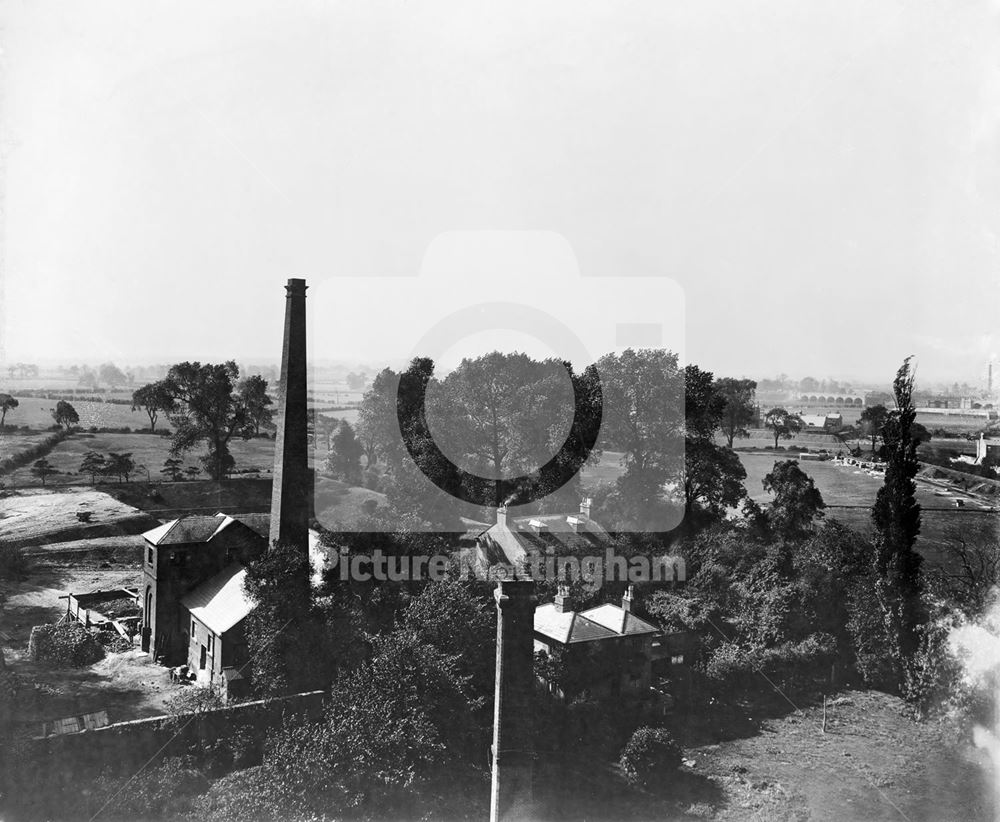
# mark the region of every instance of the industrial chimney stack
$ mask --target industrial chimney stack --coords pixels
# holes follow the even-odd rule
[[[530,581],[500,581],[495,592],[498,607],[496,673],[491,803],[490,822],[526,822],[535,818],[532,783],[534,758],[533,741],[533,702],[535,682],[533,667],[534,650],[533,631],[535,604],[534,583]]]
[[[286,303],[278,405],[276,416],[276,432],[270,524],[269,545],[279,542],[300,546],[304,555],[308,556],[308,528],[312,491],[308,461],[306,327],[306,282],[302,279],[289,279],[286,288]]]

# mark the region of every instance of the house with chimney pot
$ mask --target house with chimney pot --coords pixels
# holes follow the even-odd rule
[[[606,549],[612,547],[612,540],[607,531],[591,518],[591,500],[584,497],[577,512],[541,515],[537,514],[518,517],[509,516],[506,505],[497,509],[496,522],[473,535],[472,567],[484,570],[499,564],[517,566],[533,554],[542,554],[553,548],[556,555],[567,556],[603,555]]]
[[[564,665],[575,667],[580,674],[579,689],[588,691],[595,696],[643,695],[648,693],[652,683],[653,641],[660,632],[657,626],[633,614],[635,588],[629,585],[619,605],[608,603],[580,611],[576,610],[567,586],[561,586],[553,602],[535,608],[533,629],[535,653],[551,658],[559,658]],[[554,682],[546,682],[552,692],[563,698],[573,696]]]

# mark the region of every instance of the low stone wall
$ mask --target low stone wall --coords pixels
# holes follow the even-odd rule
[[[81,784],[103,772],[130,776],[150,761],[186,754],[192,747],[203,749],[222,739],[241,733],[250,744],[262,746],[267,733],[281,725],[285,717],[295,716],[316,722],[321,716],[325,691],[315,691],[273,699],[257,701],[188,715],[156,717],[120,723],[78,733],[4,742],[0,748],[0,796],[23,809],[45,806],[46,797],[80,789]]]

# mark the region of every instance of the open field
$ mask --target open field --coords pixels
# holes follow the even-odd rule
[[[357,423],[359,413],[359,409],[345,409],[334,411],[321,411],[320,415],[329,419],[344,420],[354,427]]]
[[[79,426],[84,430],[94,427],[120,428],[127,426],[131,428],[149,429],[149,418],[143,410],[133,412],[130,406],[117,403],[104,403],[85,401],[77,401],[67,398],[80,417]],[[46,429],[54,424],[52,413],[57,404],[57,400],[31,397],[19,397],[15,396],[19,403],[18,407],[8,412],[6,421],[7,425],[28,426],[38,429]],[[156,427],[158,431],[170,427],[169,422],[161,415]]]
[[[146,466],[151,480],[165,479],[160,473],[165,460],[169,457],[170,437],[145,434],[90,433],[78,431],[54,447],[46,458],[59,473],[46,479],[46,486],[91,484],[91,476],[78,471],[84,455],[87,451],[131,453],[137,466]],[[270,473],[273,465],[274,441],[266,438],[256,438],[249,440],[236,439],[230,442],[230,450],[235,460],[238,471],[258,471],[263,474]],[[7,485],[17,487],[41,485],[41,480],[31,475],[30,466],[25,466],[8,476]],[[184,455],[184,466],[203,468],[199,460],[208,450],[202,445]],[[8,438],[12,447],[19,450],[29,445],[19,446],[20,434]],[[118,478],[98,479],[105,484],[118,484]],[[146,470],[138,470],[135,478],[147,479]]]
[[[56,432],[47,430],[38,430],[29,432],[19,431],[15,432],[7,431],[0,433],[0,459],[15,455],[37,445]]]
[[[107,492],[123,503],[139,509],[160,520],[165,521],[185,515],[212,514],[222,511],[229,513],[256,513],[269,511],[271,498],[271,483],[270,479],[236,478],[219,483],[209,480],[171,482],[134,482],[107,487]]]
[[[76,432],[54,447],[46,458],[59,473],[46,479],[46,486],[91,484],[91,476],[78,471],[84,455],[87,451],[131,453],[136,464],[148,468],[148,478],[145,470],[138,470],[132,481],[138,479],[156,481],[166,479],[160,472],[166,459],[170,456],[170,436],[135,434]],[[269,475],[273,467],[274,441],[269,438],[261,437],[247,440],[236,438],[230,441],[229,447],[239,473],[258,473],[263,476]],[[15,453],[32,446],[41,440],[49,433],[27,434],[18,433],[8,435],[1,443]],[[41,480],[32,475],[28,465],[6,475],[8,487],[41,486]],[[327,458],[326,442],[322,438],[310,451],[310,465],[322,468]],[[202,444],[183,455],[184,467],[191,466],[202,468],[199,458],[207,453],[206,445]],[[117,478],[97,478],[102,485],[120,484]]]
[[[949,547],[960,534],[976,540],[1000,541],[1000,499],[987,497],[974,497],[957,491],[941,482],[918,478],[917,498],[922,507],[922,530],[917,544],[923,555],[930,561],[945,561]],[[827,514],[866,533],[871,531],[870,509],[883,482],[881,477],[870,476],[855,467],[837,465],[827,461],[799,461],[800,468],[813,478],[829,508]],[[746,486],[750,497],[759,502],[767,501],[770,497],[763,489],[762,480],[777,460],[790,459],[795,455],[740,453],[740,458],[747,472]],[[966,508],[954,508],[954,499],[965,499]],[[995,508],[993,513],[987,512],[990,507]]]
[[[133,506],[121,502],[104,492],[86,488],[72,488],[59,491],[48,489],[8,492],[0,501],[0,540],[14,545],[37,545],[67,540],[136,534],[156,526],[157,520]],[[77,512],[87,512],[92,516],[89,523],[79,522]]]

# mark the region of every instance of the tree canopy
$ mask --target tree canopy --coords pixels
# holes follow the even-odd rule
[[[80,418],[74,407],[67,401],[63,400],[59,400],[55,408],[52,412],[53,419],[59,425],[61,425],[68,429],[78,424]]]
[[[916,499],[915,477],[920,467],[916,452],[918,443],[914,433],[916,411],[913,402],[914,375],[911,366],[911,358],[907,358],[900,367],[893,382],[896,409],[890,412],[882,430],[886,468],[883,486],[879,489],[872,511],[872,519],[876,529],[876,571],[880,581],[883,604],[892,626],[889,639],[897,646],[901,662],[913,655],[918,641],[917,629],[922,619],[920,611],[921,576],[920,572],[922,557],[914,548],[921,524],[921,508]]]
[[[779,439],[790,439],[802,429],[802,420],[795,414],[791,413],[782,407],[774,407],[765,414],[764,421],[765,427],[771,430],[774,440],[774,448],[777,450]]]
[[[753,380],[749,379],[721,378],[716,381],[715,390],[724,399],[725,403],[722,414],[721,428],[727,439],[727,444],[732,449],[735,438],[749,436],[748,426],[754,419],[755,414],[754,403],[757,383]]]
[[[150,431],[153,433],[161,412],[168,414],[176,411],[176,401],[173,394],[172,387],[168,382],[163,380],[145,385],[135,390],[132,396],[132,411],[143,409],[150,420]]]
[[[768,519],[773,529],[778,533],[786,537],[799,537],[807,532],[825,507],[820,491],[815,486],[814,480],[800,468],[798,462],[793,459],[775,463],[773,469],[763,479],[763,489],[774,496],[768,514]]]
[[[871,440],[871,449],[874,453],[878,439],[882,434],[882,430],[888,419],[889,412],[885,405],[881,404],[876,404],[865,408],[862,412],[859,419],[862,429]]]
[[[7,412],[17,408],[19,404],[17,399],[10,395],[5,393],[0,393],[0,430],[4,428]]]
[[[171,447],[172,456],[179,456],[201,442],[207,443],[209,453],[200,459],[213,480],[225,479],[235,464],[229,450],[229,443],[234,436],[249,439],[255,432],[255,423],[248,408],[246,398],[237,391],[235,385],[239,372],[236,362],[230,361],[222,364],[183,362],[171,367],[165,380],[166,389],[177,404],[177,411],[171,418],[175,426]]]

